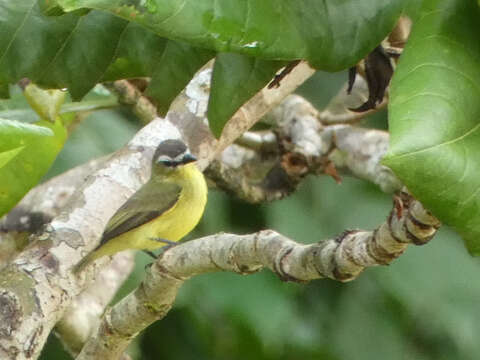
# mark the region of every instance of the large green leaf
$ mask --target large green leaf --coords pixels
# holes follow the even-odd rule
[[[74,100],[81,99],[97,82],[134,77],[150,76],[157,73],[158,59],[162,58],[169,41],[138,25],[104,12],[94,11],[86,12],[75,12],[55,17],[44,16],[36,0],[0,0],[0,77],[0,84],[14,83],[26,76],[42,86],[56,88],[68,87]],[[177,81],[180,75],[191,78],[196,70],[204,63],[205,54],[211,51],[196,49],[188,45],[184,45],[182,54],[170,53],[162,61],[162,76],[154,76],[155,80],[152,86],[157,86],[156,81],[169,90],[168,99],[156,98],[159,102],[166,103],[174,98],[180,90]],[[186,64],[185,58],[191,62]]]
[[[416,197],[424,203],[441,221],[454,227],[464,238],[469,249],[473,254],[480,255],[480,85],[480,45],[477,34],[480,11],[475,0],[428,0],[424,2],[423,14],[415,25],[392,82],[391,97],[389,108],[389,121],[391,133],[391,146],[384,163],[390,167]]]
[[[280,61],[271,61],[254,58],[232,53],[219,53],[216,58],[212,76],[212,82],[209,100],[208,111],[208,117],[210,128],[216,137],[220,137],[222,131],[226,123],[239,107],[272,80],[278,69],[284,66],[286,62]]]
[[[140,23],[162,36],[172,39],[187,41],[193,45],[212,49],[221,52],[234,52],[252,56],[257,56],[272,60],[283,60],[306,59],[315,67],[332,71],[347,68],[363,57],[377,45],[393,27],[404,6],[405,0],[370,0],[366,1],[350,0],[255,0],[251,1],[239,0],[183,0],[56,0],[67,11],[83,8],[106,10],[126,19]]]
[[[403,8],[403,0],[373,0],[368,2],[300,0],[295,2],[288,0],[266,0],[259,2],[239,0],[225,0],[217,4],[212,0],[185,1],[179,9],[177,0],[111,1],[75,1],[59,0],[46,2],[42,0],[0,0],[0,84],[13,83],[25,76],[46,87],[60,88],[68,87],[74,100],[82,98],[95,84],[101,81],[143,76],[153,77],[147,93],[157,102],[160,114],[165,114],[171,102],[201,66],[218,51],[232,51],[248,56],[259,56],[267,60],[288,60],[300,58],[308,59],[314,66],[328,70],[338,70],[350,66],[376,46],[392,27]],[[213,124],[224,124],[239,107],[270,80],[267,75],[272,73],[272,63],[245,57],[240,63],[227,57],[220,61],[235,75],[236,83],[242,85],[238,93],[229,82],[229,76],[222,78],[217,70],[212,86],[211,115]],[[63,15],[57,4],[77,10]],[[227,96],[219,96],[226,90],[235,95],[235,102]],[[106,12],[78,10],[82,7],[111,11]],[[256,64],[252,69],[247,69],[245,63]],[[44,16],[42,9],[49,14],[58,16]],[[223,127],[217,125],[216,132]]]
[[[161,58],[169,41],[145,29],[134,23],[130,23],[125,29],[122,35],[122,39],[118,44],[114,60],[107,70],[102,79],[104,81],[111,81],[124,78],[142,77],[149,76],[153,73],[159,58]]]
[[[85,15],[77,17],[75,25],[68,29],[68,36],[58,49],[52,49],[54,57],[40,74],[37,72],[32,75],[32,80],[41,85],[58,87],[68,87],[74,101],[82,98],[94,85],[101,80],[115,57],[123,33],[128,26],[128,22],[104,13],[92,11]],[[47,19],[58,19],[54,17]]]
[[[31,188],[37,184],[50,167],[64,143],[66,139],[66,131],[60,121],[53,123],[46,121],[40,121],[35,124],[30,124],[14,121],[0,119],[0,216],[8,212]]]
[[[146,92],[147,95],[155,99],[158,111],[160,115],[164,116],[167,112],[171,103],[178,94],[188,83],[197,71],[201,67],[212,58],[215,56],[215,52],[205,49],[195,48],[185,43],[169,41],[162,55],[155,60],[157,64],[152,76],[151,82]]]
[[[69,14],[52,20],[41,15],[35,0],[26,0],[12,1],[2,0],[0,6],[0,83],[13,83],[24,77],[31,78],[38,74],[43,74],[48,65],[55,59],[55,54],[66,40],[79,17],[74,14]]]

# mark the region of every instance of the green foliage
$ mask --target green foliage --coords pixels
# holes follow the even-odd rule
[[[480,345],[475,336],[480,330],[476,299],[480,296],[480,286],[476,280],[479,269],[478,261],[468,256],[459,239],[450,231],[443,231],[431,243],[423,247],[413,247],[390,266],[369,269],[354,282],[343,284],[327,280],[303,284],[284,283],[267,271],[246,277],[230,274],[211,274],[194,278],[183,286],[173,310],[162,320],[149,327],[129,349],[134,360],[167,359],[199,359],[318,360],[365,359],[468,360],[480,358]],[[297,240],[309,243],[334,236],[347,228],[373,228],[383,221],[392,206],[391,199],[373,186],[347,178],[338,186],[329,178],[310,177],[295,195],[278,202],[257,206],[245,204],[216,191],[210,191],[205,217],[191,238],[223,231],[245,233],[271,227]],[[109,111],[96,112],[79,125],[67,142],[50,175],[62,172],[65,168],[112,151],[121,146],[137,130],[130,119],[125,118],[126,113]],[[299,91],[319,104],[325,104],[345,80],[346,74],[318,74]],[[152,260],[139,252],[136,270],[122,291],[119,298],[136,287],[144,275],[144,267]],[[62,346],[53,340],[41,359],[64,359]],[[116,131],[107,139],[101,135],[107,131]]]
[[[218,52],[233,52],[273,60],[285,60],[306,59],[316,68],[332,71],[344,69],[352,65],[376,46],[393,27],[404,6],[405,0],[373,0],[361,2],[353,0],[336,1],[300,0],[270,0],[256,1],[226,0],[219,2],[212,0],[198,0],[194,1],[160,0],[130,1],[118,0],[56,0],[67,11],[83,8],[106,10],[124,18],[139,23],[160,35],[168,38],[187,41],[193,45],[210,48]]]
[[[56,158],[67,138],[67,127],[71,121],[75,119],[75,114],[118,105],[115,98],[109,93],[98,94],[96,90],[88,95],[82,103],[62,103],[67,93],[56,90],[42,90],[30,83],[24,93],[17,87],[12,87],[10,94],[12,99],[0,101],[0,216],[8,211],[33,187],[41,180]],[[108,124],[109,129],[103,128],[94,135],[104,139],[104,149],[108,150],[108,141],[110,137],[105,138],[102,134],[108,133],[116,137],[115,142],[122,138],[114,123],[108,121],[108,116],[100,124]],[[83,157],[83,161],[94,155],[94,148],[78,149],[78,156]],[[82,160],[68,165],[69,166],[80,164]],[[40,120],[47,117],[50,120]],[[74,141],[77,136],[74,132]],[[60,158],[56,163],[62,162]],[[128,137],[132,136],[129,131]]]
[[[200,59],[197,69],[205,62],[204,52],[184,45],[182,53],[166,52],[167,57],[158,65],[158,59],[162,57],[169,41],[137,25],[104,12],[94,11],[87,12],[79,11],[55,17],[49,17],[41,13],[40,5],[41,0],[22,0],[14,2],[6,0],[0,0],[0,15],[3,19],[0,23],[0,84],[15,83],[25,76],[40,85],[53,88],[68,88],[74,100],[79,100],[98,82],[133,77],[156,76],[157,72],[164,75],[157,81],[167,88],[177,89],[177,93],[166,99],[160,98],[165,102],[177,95],[179,91],[178,78],[181,76],[191,78],[196,69],[190,64],[180,68],[179,64],[185,64],[185,59],[193,60]]]
[[[24,122],[32,123],[38,121],[39,117],[37,113],[32,109],[22,91],[18,86],[12,86],[7,93],[10,99],[0,99],[0,119],[17,120],[21,119]]]
[[[31,107],[38,115],[42,119],[47,120],[54,123],[60,111],[60,109],[65,99],[66,93],[60,90],[44,90],[39,88],[33,84],[28,84],[24,92],[25,97]]]
[[[146,93],[158,103],[161,114],[165,114],[172,101],[201,66],[218,52],[233,52],[269,60],[307,59],[314,67],[331,71],[347,68],[364,56],[380,42],[392,28],[403,8],[403,0],[378,0],[360,3],[353,0],[333,2],[274,0],[249,3],[248,13],[245,1],[221,1],[216,9],[212,0],[186,2],[177,14],[177,1],[143,1],[137,6],[124,6],[118,1],[65,1],[21,0],[15,2],[0,0],[0,87],[26,77],[45,87],[68,88],[74,100],[80,100],[97,82],[134,77],[152,76],[152,81]],[[230,116],[245,102],[270,81],[273,71],[280,63],[255,60],[249,57],[239,62],[238,58],[221,57],[222,67],[232,70],[242,87],[232,102],[229,96],[214,96],[210,102],[213,132],[219,134]],[[231,87],[230,78],[217,76],[212,85],[212,94],[219,94]],[[75,8],[87,8],[107,10],[112,13],[79,10],[64,14],[57,5],[62,5],[68,10]],[[251,68],[244,63],[258,64]]]
[[[480,45],[475,34],[480,16],[480,10],[473,0],[424,1],[423,15],[415,25],[393,80],[389,108],[391,139],[391,147],[384,163],[392,168],[413,194],[433,212],[441,221],[454,227],[464,238],[470,251],[475,255],[480,255],[480,209],[478,205],[480,200],[480,164],[478,155],[480,139],[480,88],[478,84],[480,77]]]
[[[0,96],[8,96],[8,85],[26,77],[46,87],[67,88],[74,99],[80,99],[98,82],[133,77],[153,77],[146,94],[156,99],[162,114],[196,71],[216,55],[208,116],[216,136],[239,106],[268,83],[282,62],[301,58],[324,70],[346,69],[374,48],[393,26],[404,5],[416,23],[393,80],[390,107],[391,150],[385,161],[409,188],[442,221],[453,226],[465,238],[472,253],[480,253],[478,211],[478,140],[480,57],[480,45],[475,37],[479,16],[477,0],[430,0],[420,1],[384,0],[361,1],[349,0],[267,0],[263,1],[213,0],[60,0],[48,2],[41,0],[0,0]],[[165,358],[290,360],[389,359],[479,359],[480,346],[474,335],[480,331],[476,299],[480,296],[480,287],[475,284],[479,265],[467,255],[453,234],[446,230],[427,247],[411,249],[389,268],[370,269],[352,284],[339,284],[325,280],[306,285],[284,284],[267,272],[243,278],[232,274],[210,274],[193,279],[182,288],[175,308],[164,321],[153,324],[130,349],[137,359]],[[191,238],[220,231],[247,232],[270,228],[307,243],[334,236],[348,227],[372,228],[382,222],[391,205],[387,197],[368,185],[347,179],[338,187],[329,179],[309,179],[295,195],[280,202],[259,206],[244,205],[212,190],[204,219]],[[66,132],[59,122],[42,121],[15,95],[11,101],[0,102],[0,119],[0,138],[0,214],[5,212],[40,180],[66,139]],[[68,140],[48,176],[59,174],[69,167],[117,149],[131,137],[138,127],[126,112],[105,110],[84,120]],[[86,102],[36,109],[42,118],[56,119],[56,113],[83,111],[103,101],[112,105],[111,96],[90,99]],[[320,94],[339,78],[320,74],[299,91],[303,94]],[[145,263],[151,261],[139,254],[137,268],[121,294],[136,287],[143,276]],[[58,345],[46,349],[43,359],[60,358]],[[77,9],[64,14],[58,4]]]
[[[8,98],[9,94],[9,85],[4,83],[5,84],[0,84],[0,99],[4,98]]]
[[[146,92],[147,95],[155,99],[158,111],[161,116],[165,116],[173,100],[183,89],[188,83],[197,71],[215,55],[212,51],[204,49],[191,47],[190,45],[184,43],[172,41],[168,41],[162,56],[156,59],[157,63],[156,69],[152,75],[151,83]]]
[[[320,2],[316,0],[302,0],[298,1],[282,0],[255,1],[249,2],[234,0],[216,2],[212,0],[185,1],[180,4],[175,0],[151,0],[131,2],[120,0],[56,0],[67,11],[85,8],[109,11],[115,15],[139,24],[166,38],[188,42],[193,46],[204,47],[220,53],[238,53],[246,56],[227,54],[216,57],[219,65],[215,67],[208,112],[210,126],[215,136],[219,137],[225,124],[238,108],[268,83],[282,63],[276,60],[288,60],[305,59],[316,68],[331,71],[344,69],[354,64],[376,46],[394,26],[405,5],[403,0],[375,0],[361,3],[353,0]],[[166,91],[163,83],[155,82],[161,85],[150,91],[161,105],[161,114],[165,113],[174,94],[163,96]],[[183,87],[188,79],[184,71],[179,86]],[[265,61],[248,57],[260,57]]]
[[[0,120],[0,216],[6,213],[34,186],[35,186],[50,167],[62,147],[66,137],[66,130],[58,119],[54,124],[48,121],[42,120],[34,124],[30,124],[9,120]]]
[[[116,96],[106,92],[104,88],[99,85],[99,92],[95,89],[86,96],[82,102],[69,102],[68,92],[65,97],[66,101],[58,110],[58,114],[62,117],[63,122],[67,126],[72,115],[79,114],[86,112],[119,106]],[[37,112],[33,110],[20,88],[13,86],[9,94],[11,97],[7,100],[0,100],[0,119],[19,120],[23,122],[33,123],[39,119]],[[50,92],[51,90],[45,91]]]
[[[253,58],[238,54],[230,53],[221,53],[217,55],[213,71],[207,118],[208,116],[210,128],[215,136],[219,138],[226,123],[251,95],[256,93],[262,89],[274,76],[277,71],[286,64],[282,61],[271,61]]]

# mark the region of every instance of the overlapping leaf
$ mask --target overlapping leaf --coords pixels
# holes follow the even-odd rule
[[[41,178],[47,171],[63,145],[66,139],[66,131],[62,124],[58,121],[54,123],[42,120],[34,124],[30,124],[14,121],[0,119],[0,217],[11,209],[26,193],[31,188],[38,183]]]
[[[285,62],[279,61],[269,61],[253,58],[238,54],[230,53],[221,53],[217,56],[212,76],[212,85],[210,93],[208,109],[208,117],[211,130],[216,137],[220,137],[222,131],[227,121],[244,102],[261,89],[268,83],[279,69],[285,65]]]
[[[161,114],[165,113],[170,103],[199,67],[215,54],[211,51],[234,52],[248,56],[241,63],[254,62],[249,56],[262,57],[266,69],[276,67],[275,60],[307,59],[312,65],[325,70],[338,70],[350,66],[374,48],[393,26],[403,8],[403,0],[376,0],[360,2],[354,0],[334,1],[301,0],[293,2],[289,0],[242,1],[232,0],[217,2],[210,0],[185,1],[180,3],[175,0],[148,0],[136,1],[110,0],[60,0],[48,2],[48,14],[61,14],[57,4],[72,12],[55,17],[47,17],[41,13],[37,0],[0,1],[0,14],[3,20],[0,26],[0,84],[11,83],[25,76],[46,87],[68,87],[74,99],[79,99],[98,81],[151,75],[153,80],[147,93],[157,101]],[[243,85],[232,103],[228,97],[218,97],[210,103],[214,109],[209,113],[217,115],[216,124],[225,123],[228,119],[217,120],[233,113],[260,88],[268,83],[265,70],[257,66],[250,68],[240,66],[235,62],[228,64]],[[232,86],[218,80],[212,86],[224,89]],[[86,11],[79,8],[106,10],[111,12]],[[144,28],[152,29],[155,34],[171,40],[158,37]],[[180,40],[187,43],[177,43],[172,40]],[[228,59],[222,59],[226,66]],[[258,81],[248,83],[253,78]]]
[[[347,0],[295,0],[225,0],[221,1],[209,0],[139,0],[135,1],[115,0],[56,0],[67,11],[83,8],[106,10],[124,18],[140,23],[160,35],[168,38],[187,41],[194,45],[205,47],[221,52],[232,52],[274,60],[283,60],[306,59],[315,67],[331,71],[344,69],[352,65],[376,46],[393,27],[404,6],[404,0],[371,0],[367,1]]]
[[[133,77],[150,76],[158,71],[163,71],[161,81],[169,99],[173,99],[179,92],[179,71],[184,79],[190,79],[198,68],[204,64],[206,56],[211,51],[195,49],[185,44],[181,58],[172,53],[161,61],[162,69],[157,69],[159,60],[163,55],[169,41],[137,25],[107,13],[96,11],[79,11],[55,17],[49,17],[42,14],[38,0],[22,0],[16,1],[0,0],[0,84],[13,83],[24,77],[28,77],[35,82],[46,87],[61,88],[68,87],[72,96],[76,100],[81,99],[97,82]],[[189,67],[178,67],[184,57],[190,60]],[[182,80],[184,85],[189,80]]]
[[[267,84],[279,64],[277,60],[307,59],[316,68],[333,71],[347,68],[364,56],[378,44],[393,26],[404,6],[403,0],[374,0],[366,2],[353,1],[281,0],[248,1],[228,0],[217,2],[213,0],[178,1],[174,0],[154,0],[134,1],[112,0],[56,0],[67,11],[83,8],[106,10],[131,21],[136,22],[167,38],[186,41],[193,45],[204,47],[220,52],[241,54],[220,56],[214,72],[208,114],[212,131],[218,136],[231,115],[257,91]],[[251,59],[247,56],[260,57],[263,61]],[[228,77],[222,69],[228,69]]]
[[[157,100],[157,108],[160,115],[165,115],[172,101],[188,83],[199,68],[216,55],[213,51],[192,47],[187,44],[173,41],[169,41],[161,57],[159,57],[157,65],[152,75],[151,83],[145,94]],[[169,79],[167,84],[164,79]]]
[[[463,236],[471,253],[480,254],[480,129],[480,62],[480,44],[474,29],[478,28],[480,12],[475,0],[426,0],[424,4],[423,15],[416,23],[392,83],[389,119],[391,134],[391,147],[384,164],[391,167],[413,194],[425,204],[441,221],[454,227]]]

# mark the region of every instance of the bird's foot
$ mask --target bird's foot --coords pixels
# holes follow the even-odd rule
[[[178,242],[173,241],[161,238],[151,237],[150,240],[165,244],[167,246],[162,247],[163,252],[164,252],[177,245],[178,245]]]
[[[144,254],[145,253],[154,259],[154,260],[158,259],[158,256],[156,255],[151,251],[147,250],[143,250]]]
[[[155,241],[158,242],[163,243],[171,247],[172,246],[174,246],[178,244],[177,242],[161,238],[154,237],[150,237],[149,240]]]
[[[162,253],[175,246],[179,243],[161,238],[150,237],[149,240],[155,241],[166,244],[166,246],[162,247]],[[144,250],[142,251],[151,257],[155,260],[156,260],[160,257],[159,256],[148,250]],[[149,268],[152,264],[151,262],[150,264],[146,265],[145,269]]]

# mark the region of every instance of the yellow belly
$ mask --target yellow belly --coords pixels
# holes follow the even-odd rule
[[[183,190],[175,206],[161,216],[161,221],[151,221],[135,230],[135,237],[138,241],[136,248],[151,250],[159,248],[166,244],[148,239],[155,237],[171,241],[179,241],[192,230],[198,223],[202,216],[206,202],[206,195],[204,199],[195,198],[193,201],[192,196],[188,196]]]
[[[207,199],[207,188],[205,180],[202,173],[195,166],[195,164],[188,164],[178,175],[178,183],[182,185],[182,190],[176,204],[158,218],[154,219],[147,223],[109,240],[93,253],[91,255],[91,260],[107,255],[110,255],[123,250],[130,249],[154,250],[167,245],[161,242],[150,240],[150,238],[159,238],[172,241],[178,241],[190,232],[197,225],[203,214]]]

